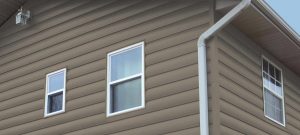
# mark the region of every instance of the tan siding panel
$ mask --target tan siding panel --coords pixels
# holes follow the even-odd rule
[[[0,103],[0,107],[1,109],[0,111],[7,110],[5,109],[11,108],[16,106],[21,105],[25,103],[31,102],[40,99],[38,98],[44,95],[44,91],[43,90],[39,90],[25,95],[23,95],[17,98],[13,98]]]
[[[192,52],[194,53],[188,53],[188,54],[177,57],[172,57],[172,59],[167,60],[163,62],[152,65],[147,67],[146,72],[145,74],[149,77],[164,73],[165,72],[172,70],[173,70],[185,67],[190,65],[197,64],[197,52]],[[184,45],[182,46],[186,46],[188,45]],[[159,54],[158,56],[155,57],[159,57]],[[182,51],[184,51],[183,49]],[[166,54],[168,54],[167,52]],[[171,54],[173,54],[172,52]]]
[[[8,70],[11,70],[15,68],[25,64],[29,64],[47,57],[51,56],[60,52],[68,50],[68,49],[76,47],[83,44],[87,44],[94,43],[98,40],[100,40],[105,43],[106,42],[102,40],[108,39],[115,38],[115,36],[106,36],[111,34],[115,34],[118,39],[130,36],[131,35],[136,35],[137,32],[152,30],[156,27],[165,23],[170,23],[180,19],[185,18],[187,13],[192,14],[197,14],[197,12],[193,12],[191,13],[187,12],[183,12],[180,18],[177,14],[175,19],[175,11],[181,9],[191,4],[183,4],[181,5],[172,3],[170,4],[166,4],[157,7],[151,10],[155,4],[148,4],[147,7],[143,7],[139,6],[135,8],[131,7],[130,9],[133,11],[122,12],[122,14],[116,14],[120,17],[118,18],[112,15],[110,19],[101,19],[108,22],[97,23],[99,25],[104,23],[105,28],[103,26],[99,28],[95,27],[88,28],[94,31],[87,33],[83,33],[78,37],[66,41],[54,46],[52,42],[50,43],[53,47],[34,53],[27,57],[18,60],[18,62],[10,63],[7,65],[3,65],[2,73]],[[148,27],[144,26],[140,28],[138,27],[133,31],[127,30],[133,26],[144,25],[148,23]],[[123,32],[118,32],[122,30],[126,30],[127,35],[122,37],[118,36]],[[85,53],[89,49],[85,47],[79,54]],[[107,20],[115,21],[121,18],[127,18],[113,23]],[[158,25],[158,18],[166,20],[162,23],[161,19]],[[151,19],[156,19],[156,20],[151,23],[149,23]],[[167,13],[170,17],[165,17]],[[156,5],[160,5],[157,2]],[[141,12],[145,10],[147,12]],[[99,49],[99,44],[97,44],[97,45]]]
[[[33,24],[35,21],[39,21],[39,19],[43,20],[47,20],[38,24],[33,26],[34,29],[33,29],[29,31],[19,31],[12,36],[9,36],[5,38],[1,39],[2,45],[3,46],[12,44],[14,42],[22,42],[26,45],[26,41],[22,40],[22,39],[30,37],[34,38],[34,39],[39,36],[46,36],[39,32],[48,29],[49,27],[57,25],[64,21],[72,19],[74,17],[94,9],[99,3],[100,2],[89,0],[83,1],[77,0],[73,0],[59,6],[52,10],[51,14],[47,13],[49,14],[42,16],[38,16],[38,17],[34,19]],[[49,18],[48,20],[44,19],[42,18]]]
[[[289,71],[282,65],[279,66],[283,68],[285,101],[286,123],[286,127],[277,124],[264,116],[263,91],[261,73],[261,54],[269,55],[261,48],[254,43],[237,30],[232,27],[228,27],[225,31],[221,32],[220,37],[217,42],[219,46],[218,54],[220,55],[218,64],[220,73],[219,82],[221,110],[221,121],[222,127],[219,129],[225,134],[273,134],[271,135],[297,134],[300,132],[299,121],[299,96],[296,91],[300,88],[299,86],[289,80],[291,77],[295,80],[300,80],[300,78],[293,76],[290,76]]]
[[[166,135],[199,135],[200,133],[200,128],[198,127],[194,127],[196,128],[192,128],[179,131],[165,134]]]
[[[1,121],[7,119],[14,117],[18,117],[16,116],[24,114],[29,113],[35,110],[39,110],[43,108],[44,106],[44,100],[39,100],[32,102],[20,105],[21,106],[17,106],[13,108],[12,108],[2,111],[1,111],[0,115],[0,119]]]
[[[261,109],[263,108],[263,104],[262,97],[258,97],[258,96],[252,93],[244,86],[239,85],[237,82],[235,82],[229,78],[223,77],[225,76],[220,75],[220,87],[221,87],[237,95],[239,95],[239,97],[243,98],[243,100],[250,102],[254,105]]]
[[[196,76],[197,74],[197,65],[192,65],[180,69],[165,73],[152,77],[148,79],[146,79],[146,88],[149,89],[155,87],[160,86],[166,83],[169,83],[183,79]]]
[[[80,37],[76,36],[72,37],[74,38],[70,40],[65,39],[65,37],[61,35],[58,37],[65,42],[61,42],[58,44],[53,43],[53,41],[57,41],[57,39],[55,39],[51,41],[47,45],[43,42],[39,44],[35,45],[38,47],[32,47],[34,48],[43,47],[44,50],[41,50],[37,52],[31,52],[34,50],[30,50],[30,55],[26,57],[24,57],[15,61],[11,61],[8,63],[0,67],[2,69],[1,73],[12,70],[13,69],[19,68],[19,66],[22,66],[30,64],[32,65],[32,63],[54,55],[60,52],[66,51],[75,50],[74,47],[76,47],[101,37],[118,31],[119,30],[125,29],[129,27],[139,23],[143,21],[138,21],[132,24],[127,19],[127,23],[124,23],[125,19],[120,21],[122,22],[116,23],[112,26],[103,28],[101,29],[97,29],[94,27],[90,28],[90,29],[94,30],[88,33],[79,31],[80,29],[76,31],[72,31],[72,33],[83,34]],[[138,13],[142,10],[142,11],[146,10],[150,7],[153,7],[153,5],[147,8],[138,10],[134,12],[129,12],[127,16],[123,15],[122,17],[126,18],[125,17],[134,15]],[[83,54],[90,49],[86,48],[79,52],[75,53],[76,54]],[[104,25],[105,26],[113,22],[103,22],[97,24],[101,26],[102,25]],[[110,21],[116,21],[114,16],[110,17]],[[103,47],[98,44],[97,45],[98,48]],[[52,47],[50,48],[44,49],[48,46]],[[87,27],[82,26],[81,29],[85,28]],[[5,67],[11,68],[9,69],[5,69]],[[164,14],[163,10],[161,14]],[[20,52],[16,52],[14,53],[19,53],[20,55]],[[103,20],[107,20],[109,19],[105,19]],[[119,23],[123,22],[122,24]]]
[[[221,102],[221,106],[222,112],[226,113],[226,114],[239,120],[241,122],[235,123],[243,125],[242,123],[244,123],[256,129],[257,130],[251,130],[251,128],[247,129],[244,129],[244,132],[248,134],[255,134],[259,133],[257,131],[263,132],[263,131],[269,134],[275,135],[285,135],[289,134],[285,131],[284,132],[284,128],[274,124],[276,126],[272,126],[273,123],[270,121],[271,124],[266,124],[263,120],[258,118],[254,115],[252,115],[241,109],[225,101],[223,102]],[[262,111],[261,113],[263,113]]]
[[[84,47],[86,46],[80,46],[82,47],[72,49],[67,51],[67,52],[64,53],[59,55],[55,55],[54,57],[47,58],[46,60],[40,61],[39,62],[40,64],[45,66],[49,63],[57,62],[57,59],[61,59],[62,57],[69,58],[74,58],[74,54],[81,54],[85,51],[82,50],[86,50],[87,51],[92,49],[92,47],[88,48]],[[13,86],[9,86],[12,85],[16,84],[16,80],[10,81],[3,84],[2,87],[5,87],[2,89],[7,89]],[[38,67],[32,67],[36,64],[32,64],[28,66],[26,68],[27,69],[21,70],[20,71],[20,72],[24,72],[24,70],[26,71],[27,70],[32,70],[36,68],[41,68],[40,66]],[[93,43],[95,47],[99,48],[99,45],[95,43]],[[20,83],[26,83],[26,81],[21,81],[20,79]],[[103,55],[103,53],[100,53],[99,51],[99,55]],[[106,55],[102,56],[104,57]],[[28,79],[29,78],[25,79],[28,80]],[[24,68],[26,67],[24,67],[22,67]],[[54,62],[51,62],[52,61]]]
[[[186,116],[188,117],[182,117],[172,120],[164,122],[162,122],[150,125],[135,129],[128,130],[123,132],[120,132],[112,134],[110,135],[139,135],[143,134],[144,135],[163,134],[170,132],[183,130],[183,131],[188,128],[199,126],[198,122],[199,116],[199,115],[195,114],[197,115]],[[184,123],[193,123],[188,125],[187,124]],[[193,134],[189,134],[192,135],[196,135],[195,133]],[[185,108],[188,109],[190,108]]]
[[[132,129],[132,128],[158,123],[162,123],[166,121],[175,119],[186,116],[192,115],[194,116],[193,119],[197,118],[197,115],[193,115],[194,114],[196,110],[192,104],[189,109],[180,107],[172,108],[166,110],[162,110],[158,112],[151,113],[140,116],[135,117],[122,120],[104,125],[88,128],[90,129],[81,130],[76,132],[68,133],[67,135],[87,134],[109,134],[124,130]],[[191,120],[193,127],[195,123],[196,122],[192,121]],[[187,111],[182,111],[182,110],[186,110]],[[164,131],[161,132],[164,133]],[[182,106],[185,107],[187,106]],[[164,128],[167,129],[169,128]]]
[[[283,133],[282,131],[278,131],[278,129],[276,128],[283,129],[279,125],[273,124],[278,127],[277,128],[272,126],[267,125],[269,124],[263,124],[266,122],[270,122],[271,125],[273,123],[266,118],[265,119],[262,109],[258,108],[257,107],[252,105],[249,103],[238,97],[238,95],[233,95],[232,93],[228,93],[227,90],[221,90],[220,92],[224,99],[222,104],[221,111],[223,111],[231,115],[237,119],[243,121],[256,128],[273,134],[278,132],[279,133]],[[243,119],[240,118],[243,117]],[[229,105],[231,104],[232,106]],[[233,106],[234,104],[234,108]]]
[[[224,135],[245,135],[241,133],[231,129],[223,125],[221,125],[220,130],[222,131],[221,134]]]
[[[43,119],[33,122],[15,127],[7,129],[7,130],[0,131],[0,133],[13,134],[27,133],[28,132],[52,126],[55,126],[52,128],[43,130],[37,133],[48,133],[45,131],[50,131],[49,134],[53,134],[53,132],[68,132],[102,124],[100,125],[104,126],[106,122],[112,121],[110,122],[121,120],[125,118],[132,117],[132,118],[137,117],[139,114],[141,118],[147,113],[164,109],[168,110],[170,108],[197,101],[197,93],[196,95],[197,90],[193,90],[178,94],[152,101],[147,103],[146,109],[129,113],[125,115],[116,116],[109,119],[105,121],[105,116],[104,111],[105,105],[104,103],[98,104],[96,103],[93,105],[77,109],[73,111],[69,110],[65,115],[59,115],[55,117],[49,117],[47,121]],[[195,111],[190,110],[190,112],[196,113],[197,108],[195,108],[195,103],[191,104],[193,105],[189,105],[194,107]],[[89,99],[90,102],[95,102],[95,99],[83,98],[81,99],[84,100]],[[62,128],[65,130],[56,130]],[[62,123],[64,125],[58,125]],[[25,128],[27,130],[21,130]],[[42,114],[42,111],[39,112]],[[72,102],[74,101],[69,101]]]
[[[0,96],[0,100],[1,102],[17,96],[23,95],[27,93],[32,92],[36,90],[43,89],[45,85],[44,82],[46,81],[42,79],[42,80],[35,81],[27,84],[23,85],[22,86],[7,90],[6,91],[1,93]]]
[[[85,63],[87,60],[87,62],[91,60],[89,59],[97,59],[97,56],[98,58],[100,54],[104,55],[100,52],[94,52],[91,54],[85,55],[75,59],[72,59],[66,62],[67,63],[60,64],[54,67],[52,67],[45,69],[44,73],[42,74],[46,74],[47,70],[49,72],[56,70],[54,69],[59,69],[59,67],[63,68],[64,66],[62,65],[68,65],[67,67],[68,69],[72,69],[73,67],[77,65],[81,65]],[[93,67],[94,69],[103,67],[103,65],[105,63],[101,63],[106,61],[101,60],[103,61],[98,62],[98,66],[100,63],[101,65],[101,67]],[[95,66],[96,64],[97,66],[97,62],[94,62],[90,65],[93,65],[93,64],[94,63]],[[46,77],[43,75],[39,75],[39,77],[44,77],[42,78]],[[81,71],[84,72],[88,72],[91,70],[86,70],[88,71]],[[30,87],[33,85],[24,85]],[[68,79],[71,79],[71,77],[68,77]],[[22,92],[19,94],[22,94],[23,90]],[[12,92],[8,92],[6,93],[10,93]],[[14,92],[14,94],[18,94],[16,93]],[[103,57],[105,56],[101,56]],[[18,89],[17,87],[16,89]],[[30,90],[29,88],[28,90]],[[12,91],[14,91],[13,89]],[[38,77],[38,74],[37,75]],[[72,77],[73,79],[73,76]]]
[[[48,34],[42,37],[30,39],[29,38],[27,42],[20,44],[15,43],[17,47],[13,47],[9,48],[8,52],[3,57],[2,64],[7,63],[22,57],[52,46],[77,37],[88,32],[95,30],[96,28],[100,28],[105,26],[114,21],[119,21],[117,20],[113,20],[114,17],[118,17],[121,21],[125,16],[121,17],[116,13],[127,9],[138,2],[137,0],[125,3],[118,2],[110,4],[104,7],[100,7],[98,11],[85,14],[82,16],[80,16],[49,29],[46,31],[42,31],[41,36],[43,33]],[[14,53],[19,53],[19,55],[15,57]],[[32,50],[28,49],[28,46],[32,47]]]
[[[151,54],[146,57],[145,60],[148,63],[154,64],[159,62],[171,59],[175,57],[176,57],[187,54],[187,53],[191,53],[195,52],[196,48],[195,43],[196,45],[196,40],[192,40],[192,41],[187,42],[177,46],[162,50]]]
[[[299,96],[300,96],[296,91],[298,90],[293,89],[288,85],[284,85],[285,95],[287,97],[286,101],[287,100],[286,102],[288,102],[292,104],[293,104],[293,106],[300,111],[300,106],[299,106],[300,104],[300,100]],[[285,82],[287,82],[286,80]]]
[[[251,81],[246,77],[242,75],[238,72],[237,72],[229,66],[224,64],[225,63],[220,63],[220,74],[222,74],[222,75],[227,77],[234,81],[238,84],[239,84],[245,88],[246,88],[251,92],[259,97],[263,98],[262,97],[262,86],[261,86],[257,84],[253,83],[253,81]]]
[[[176,81],[171,83],[168,83],[158,87],[150,88],[152,89],[147,89],[146,95],[146,99],[149,100],[151,100],[155,98],[160,97],[171,95],[178,93],[183,92],[190,89],[195,89],[199,86],[197,86],[198,82],[198,77],[196,76],[194,77],[185,79]]]
[[[82,86],[89,82],[92,82],[93,80],[97,80],[98,76],[105,76],[105,72],[99,71],[101,72],[97,72],[89,74],[88,74],[79,78],[76,78],[68,81],[68,83],[67,88],[72,89],[77,87]],[[83,107],[86,105],[96,104],[93,102],[97,101],[98,100],[91,100],[93,101],[91,104],[83,99],[103,99],[105,98],[105,93],[99,93],[99,96],[98,94],[94,94],[90,96],[84,98],[82,99],[84,100],[76,99],[71,101],[73,102],[67,103],[66,109],[67,108],[70,110],[74,110],[71,108],[75,106],[77,108]],[[194,70],[190,70],[187,66],[187,69],[183,68],[182,72],[176,70],[171,72],[176,72],[176,74],[173,74],[180,77],[172,77],[175,78],[184,77],[186,72],[185,71],[187,70],[191,72],[191,73],[195,73]],[[147,83],[146,81],[146,84],[151,84],[153,80],[154,81],[157,81],[157,79],[155,79],[149,78],[149,82]],[[12,121],[11,123],[20,124],[22,124],[23,123]],[[40,96],[36,96],[31,94],[32,96],[37,97],[43,97],[42,95]],[[12,100],[15,101],[17,103],[22,103],[22,102],[18,102],[18,100]],[[6,124],[5,126],[10,126],[10,124]],[[172,79],[164,79],[168,81]],[[25,101],[27,101],[23,99],[19,99],[22,100],[24,102]],[[2,130],[3,128],[0,125],[0,127]],[[171,76],[169,75],[165,76],[167,77]],[[35,117],[35,115],[32,115],[32,117]],[[76,101],[78,100],[79,100],[77,104]],[[23,116],[19,118],[22,119],[23,117]],[[6,123],[10,123],[11,122],[4,122]],[[33,100],[35,99],[27,98]],[[165,78],[163,77],[158,77],[161,78]],[[26,117],[30,117],[31,115],[30,116],[26,116]],[[43,91],[39,91],[42,92],[43,95]],[[73,98],[69,96],[71,99]],[[196,66],[191,66],[194,67]],[[102,75],[100,74],[103,73]],[[72,86],[74,87],[69,87]],[[90,98],[93,97],[95,98]],[[69,99],[68,97],[67,100]],[[7,101],[10,102],[12,101]],[[5,121],[7,121],[6,119]]]
[[[229,115],[224,113],[220,113],[221,123],[222,125],[226,125],[225,126],[230,128],[231,129],[235,130],[236,132],[240,132],[241,134],[258,135],[266,135],[269,133],[264,132],[253,127],[239,120],[234,118]],[[224,132],[223,130],[222,132]],[[269,135],[271,135],[270,133]]]
[[[7,32],[0,40],[1,45],[0,52],[0,134],[8,135],[13,134],[48,135],[69,133],[70,134],[140,134],[141,132],[149,134],[199,134],[198,73],[197,65],[196,40],[200,34],[209,27],[208,6],[208,1],[188,0],[184,1],[176,0],[160,1],[152,0],[141,0],[127,1],[119,0],[113,1],[105,0],[73,1],[69,0],[48,2],[35,6],[34,12],[37,18],[32,20],[32,24],[19,28],[14,28],[0,29]],[[141,41],[145,41],[145,64],[146,108],[112,117],[106,118],[106,79],[107,53]],[[66,111],[61,114],[44,118],[45,74],[67,67]],[[42,9],[49,3],[49,8]],[[21,36],[12,36],[16,34]]]
[[[71,0],[50,0],[52,1],[46,0],[32,0],[32,1],[28,3],[28,2],[24,4],[24,8],[29,9],[30,9],[31,13],[32,16],[36,16],[34,20],[31,20],[31,25],[26,25],[22,27],[15,27],[15,18],[10,18],[3,26],[0,31],[0,38],[5,38],[9,36],[12,36],[13,34],[23,30],[28,30],[29,27],[30,29],[32,25],[40,23],[40,22],[49,19],[43,16],[46,14],[50,14],[51,10],[53,12],[55,12],[55,9],[62,5],[66,3]],[[40,19],[38,18],[44,18],[40,21],[36,21]]]
[[[296,127],[298,127],[299,130],[300,128],[299,122],[300,123],[299,111],[297,111],[293,108],[290,107],[292,106],[286,105],[285,104],[285,108],[286,114],[288,118],[287,118],[290,124],[291,124]]]

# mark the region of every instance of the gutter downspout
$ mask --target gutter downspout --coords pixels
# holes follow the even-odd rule
[[[198,46],[198,66],[199,86],[199,103],[200,123],[200,135],[209,135],[209,131],[208,112],[208,107],[207,76],[207,72],[206,51],[206,41],[210,38],[229,23],[238,15],[251,4],[251,0],[242,0],[239,4],[230,11],[223,17],[217,22],[202,34],[201,35],[198,39],[197,48]]]

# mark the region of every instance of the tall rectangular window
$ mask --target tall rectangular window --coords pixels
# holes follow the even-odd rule
[[[263,85],[264,105],[264,112],[266,117],[279,124],[285,126],[285,121],[284,102],[284,94],[283,89],[282,74],[281,69],[280,69],[272,63],[266,59],[264,57],[262,65],[263,71],[262,70],[263,78]]]
[[[66,81],[66,69],[62,69],[48,74],[46,76],[46,85],[45,104],[45,110],[44,115],[45,117],[53,115],[64,112],[65,108],[65,99]]]
[[[119,114],[139,109],[144,108],[144,49],[144,42],[140,42],[131,46],[112,52],[108,54],[107,73],[107,116],[110,116]]]

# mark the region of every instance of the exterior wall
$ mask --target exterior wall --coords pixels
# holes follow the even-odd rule
[[[162,1],[154,0],[119,0],[115,1],[109,0],[29,0],[24,7],[31,10],[33,17],[30,24],[22,27],[15,25],[13,16],[0,30],[0,135],[15,135],[19,134],[42,135],[67,134],[72,135],[85,134],[90,135],[94,134],[135,135],[151,135],[155,134],[182,135],[199,135],[199,115],[197,67],[197,52],[196,44],[198,36],[209,26],[208,2],[196,0],[166,0]],[[141,41],[145,41],[145,62],[146,108],[141,110],[107,118],[105,113],[106,91],[106,57],[107,53]],[[45,80],[46,74],[62,68],[67,68],[66,109],[65,113],[45,118],[43,117],[44,108]]]
[[[241,134],[262,135],[266,134],[275,135],[296,135],[300,134],[300,86],[299,84],[300,78],[279,62],[267,52],[253,42],[240,32],[233,27],[229,26],[226,30],[222,31],[214,41],[218,49],[218,58],[217,70],[213,70],[218,73],[218,87],[220,110],[219,114],[220,120],[220,134],[229,135]],[[283,72],[284,93],[285,103],[286,127],[281,126],[264,117],[263,102],[262,71],[261,66],[262,54],[282,68]]]

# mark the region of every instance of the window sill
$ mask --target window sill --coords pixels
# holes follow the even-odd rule
[[[111,113],[107,113],[107,117],[110,117],[123,114],[126,113],[139,110],[143,109],[146,107],[143,105],[141,106],[140,106],[128,109],[117,112]]]
[[[265,114],[264,116],[273,122],[283,127],[287,127],[285,125],[285,122],[281,123],[278,121],[270,117]]]
[[[56,115],[60,114],[65,112],[65,110],[59,110],[61,111],[51,112],[53,113],[44,114],[44,118],[45,118]]]

